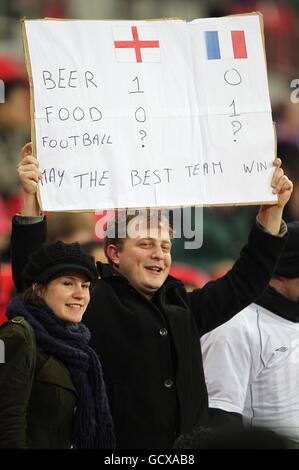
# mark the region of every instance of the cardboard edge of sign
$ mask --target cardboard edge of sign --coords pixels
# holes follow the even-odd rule
[[[209,207],[235,207],[263,205],[275,205],[277,201],[272,201],[246,202],[233,203],[197,204],[190,206],[191,205],[169,206],[162,206],[134,207],[100,208],[92,208],[76,210],[45,210],[45,212],[50,213],[62,212],[73,213],[97,213],[107,211],[122,211],[127,210],[131,211],[152,210],[169,210],[200,207],[204,208]],[[43,209],[40,210],[43,211]]]
[[[25,22],[28,18],[24,17],[20,19],[21,34],[26,66],[30,89],[30,103],[31,125],[31,136],[33,155],[37,159],[36,134],[34,116],[35,114],[34,101],[34,90],[32,70],[28,43]],[[244,202],[226,203],[204,204],[196,204],[192,207],[234,207],[260,205],[275,205],[277,201],[258,201]],[[241,16],[258,16],[263,44],[264,56],[268,81],[268,74],[266,57],[265,42],[263,16],[261,12],[256,11],[256,12],[245,13],[230,15],[226,15],[230,17]],[[89,209],[54,211],[52,210],[47,212],[67,212],[71,213],[90,212],[110,210],[125,210],[129,208],[122,207],[116,208],[87,208]],[[130,207],[129,210],[156,209],[170,209],[191,207],[185,205],[181,205],[179,206],[164,206],[158,207],[154,206],[148,207]],[[74,21],[74,19],[56,18],[51,18],[48,17],[40,19],[34,19],[29,21],[38,21],[42,20],[53,21]],[[169,17],[171,18],[149,19],[143,21],[149,21],[185,20],[184,18],[176,17]],[[38,185],[37,194],[37,200],[41,211],[45,210],[42,206],[41,193]],[[275,124],[273,121],[274,135],[274,142],[275,146],[274,159],[277,154],[277,138]],[[112,21],[110,19],[100,21]],[[79,19],[76,21],[84,21]]]
[[[35,104],[34,95],[34,91],[32,71],[29,49],[26,31],[25,22],[26,18],[25,17],[20,20],[21,34],[24,53],[25,59],[25,63],[28,76],[29,83],[30,89],[30,111],[31,131],[32,155],[37,159],[36,143],[36,139],[35,122],[34,117],[35,113],[34,102]],[[41,200],[40,189],[38,185],[37,194],[37,199],[41,212],[42,210],[42,204]]]

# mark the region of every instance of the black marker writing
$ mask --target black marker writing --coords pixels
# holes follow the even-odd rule
[[[103,135],[97,134],[92,135],[87,132],[82,135],[71,135],[64,138],[58,139],[53,139],[48,136],[42,136],[42,144],[43,148],[48,148],[55,149],[55,148],[64,150],[71,146],[76,147],[82,146],[84,147],[104,145],[113,143],[111,139],[111,135],[104,133]]]
[[[83,189],[83,186],[95,187],[102,186],[106,186],[106,180],[110,180],[108,175],[110,171],[106,170],[99,172],[96,170],[85,173],[76,175],[73,176],[74,179],[78,178],[79,186],[80,189]]]
[[[128,92],[131,94],[138,93],[144,93],[144,91],[140,90],[140,85],[138,77],[137,76],[131,81],[135,82],[135,80],[137,85],[137,89],[136,91],[132,91]]]
[[[51,119],[58,119],[61,121],[66,121],[70,119],[77,121],[81,121],[86,118],[88,118],[93,122],[101,120],[103,116],[101,110],[97,107],[93,106],[86,109],[78,106],[70,110],[68,108],[64,107],[57,109],[53,113],[54,106],[46,106],[45,109],[45,114],[47,123],[49,123]]]
[[[253,160],[250,164],[244,163],[243,164],[243,169],[245,173],[247,173],[251,174],[253,171],[254,169],[254,173],[259,173],[267,170],[267,165],[266,161],[262,162],[258,162]]]
[[[157,169],[153,170],[147,169],[149,170],[137,170],[133,169],[130,173],[131,179],[131,185],[134,186],[140,185],[148,186],[154,184],[159,184],[165,182],[169,183],[171,175],[172,168],[164,168],[161,170]]]
[[[144,108],[140,107],[135,111],[135,117],[136,121],[144,123],[146,120],[146,112]]]
[[[237,69],[228,69],[224,74],[224,79],[227,84],[234,86],[239,85],[242,81],[241,75],[240,74]]]
[[[235,137],[237,133],[238,132],[241,130],[242,126],[242,125],[240,121],[232,121],[231,124],[234,128],[235,129],[233,133],[234,135]],[[236,139],[234,139],[234,142],[236,142]]]
[[[43,177],[42,176],[41,185],[52,183],[58,183],[58,187],[60,187],[64,178],[65,170],[61,170],[53,168],[49,170],[46,169],[41,173]]]
[[[235,100],[233,100],[231,104],[230,103],[229,107],[233,107],[233,114],[229,116],[232,117],[238,116],[241,114],[237,114],[236,111]]]
[[[75,70],[69,70],[68,72],[66,68],[59,68],[57,72],[55,73],[45,69],[42,73],[43,82],[47,90],[56,89],[54,88],[59,88],[63,89],[68,87],[73,88],[78,88],[78,72]],[[97,88],[98,86],[94,80],[94,74],[90,71],[86,70],[83,75],[85,88],[89,88],[91,85]]]
[[[192,176],[196,176],[200,174],[204,175],[204,176],[209,174],[209,173],[214,175],[217,174],[223,174],[223,171],[222,164],[219,160],[219,162],[212,162],[208,163],[206,162],[202,164],[199,163],[194,165],[186,165],[185,167],[187,170],[188,177],[191,178]]]

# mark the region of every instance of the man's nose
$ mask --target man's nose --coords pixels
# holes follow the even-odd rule
[[[158,259],[162,259],[163,257],[163,251],[161,247],[159,246],[155,246],[152,252],[152,257]]]

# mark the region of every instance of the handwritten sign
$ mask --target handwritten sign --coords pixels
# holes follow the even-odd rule
[[[195,20],[189,23],[182,20],[138,21],[28,20],[23,22],[23,32],[28,68],[32,83],[33,126],[34,132],[33,139],[43,178],[40,187],[43,210],[86,210],[128,207],[154,207],[192,205],[256,203],[275,200],[270,187],[275,147],[262,35],[259,14],[220,18]]]

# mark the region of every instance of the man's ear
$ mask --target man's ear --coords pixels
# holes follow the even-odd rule
[[[283,276],[279,275],[275,275],[275,276],[272,277],[282,283],[286,281],[288,279]]]
[[[118,267],[119,265],[119,249],[116,245],[112,244],[109,244],[106,249],[107,256],[112,263],[116,266]]]

